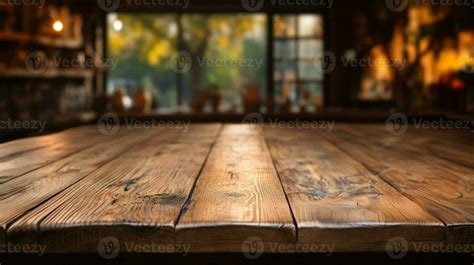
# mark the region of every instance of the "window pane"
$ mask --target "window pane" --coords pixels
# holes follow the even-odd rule
[[[296,41],[292,40],[284,40],[282,41],[275,41],[274,50],[274,58],[279,58],[292,59],[296,58]]]
[[[185,104],[193,104],[198,99],[197,94],[203,92],[207,94],[216,94],[222,96],[218,111],[230,111],[238,108],[241,103],[242,92],[246,90],[248,86],[257,86],[260,90],[261,101],[265,99],[266,95],[266,57],[266,34],[265,30],[266,16],[259,14],[214,14],[210,15],[192,14],[182,14],[185,43],[193,60],[193,64],[189,72],[185,73],[184,96]],[[208,105],[211,100],[207,100]]]
[[[294,81],[296,78],[296,64],[293,62],[276,62],[275,65],[274,80],[281,81]]]
[[[118,90],[123,90],[129,98],[133,98],[135,92],[139,89],[143,89],[151,92],[156,105],[167,108],[176,106],[177,99],[176,88],[176,76],[170,73],[168,67],[170,58],[176,51],[176,17],[173,15],[152,15],[108,14],[108,32],[107,36],[108,40],[108,57],[118,63],[116,67],[110,69],[107,87],[108,94]]]
[[[302,84],[302,88],[301,90],[303,94],[302,99],[303,97],[303,103],[306,107],[306,111],[312,112],[322,108],[323,106],[323,88],[321,83],[317,82],[313,83],[306,83]]]
[[[320,64],[316,64],[313,62],[309,61],[299,62],[299,78],[303,80],[323,80],[323,76]]]
[[[276,17],[275,15],[274,33],[276,37],[294,37],[296,34],[296,16],[292,15],[277,15]]]
[[[323,19],[321,15],[299,15],[298,18],[298,35],[301,37],[313,37],[322,38],[323,36]]]
[[[300,40],[299,43],[299,58],[311,59],[312,58],[322,53],[323,49],[323,41],[321,40]]]

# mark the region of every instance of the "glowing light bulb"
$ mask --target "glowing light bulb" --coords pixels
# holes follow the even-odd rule
[[[117,20],[114,21],[113,26],[114,30],[118,32],[122,30],[123,26],[123,22],[122,21],[117,19]]]
[[[59,32],[63,30],[63,23],[60,21],[55,21],[53,25],[53,29],[57,32]]]

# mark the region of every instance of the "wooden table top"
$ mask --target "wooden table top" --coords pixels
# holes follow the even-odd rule
[[[139,252],[143,246],[153,244],[172,248],[150,248],[148,252],[179,252],[179,246],[188,246],[190,252],[237,252],[261,245],[264,252],[292,252],[295,246],[313,247],[311,251],[324,252],[330,246],[334,252],[357,251],[385,251],[390,242],[400,239],[412,249],[419,244],[474,244],[474,133],[464,130],[423,130],[411,128],[401,136],[390,134],[383,124],[338,124],[331,130],[277,128],[273,125],[257,126],[247,125],[193,124],[189,128],[157,129],[122,129],[113,135],[103,135],[93,126],[81,127],[50,135],[24,139],[0,145],[0,244],[38,244],[46,247],[46,253],[97,252],[107,240],[119,245],[120,251]]]

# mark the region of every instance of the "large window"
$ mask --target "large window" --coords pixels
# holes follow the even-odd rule
[[[143,89],[152,92],[155,108],[161,111],[238,112],[251,109],[260,110],[257,105],[264,106],[268,99],[269,84],[273,82],[277,105],[281,111],[314,111],[323,104],[323,75],[315,66],[315,57],[323,51],[323,16],[313,14],[279,15],[274,16],[273,32],[267,32],[268,15],[264,14],[129,14],[121,13],[108,15],[108,58],[117,61],[117,66],[109,70],[108,90],[109,94],[121,89],[131,99],[137,90]],[[273,80],[268,80],[267,67],[267,59],[274,66]],[[272,58],[266,58],[269,45],[273,45],[274,54]],[[268,34],[273,34],[274,44],[268,44]]]

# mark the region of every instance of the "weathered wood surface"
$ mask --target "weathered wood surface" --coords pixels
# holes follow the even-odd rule
[[[384,250],[385,244],[395,235],[402,236],[411,241],[437,242],[444,241],[444,225],[418,205],[399,193],[392,187],[377,176],[373,175],[366,167],[326,140],[312,131],[280,129],[270,129],[266,128],[265,135],[273,158],[284,187],[294,215],[298,229],[298,241],[303,244],[334,244],[338,251],[350,250],[355,245],[360,243],[359,250]]]
[[[410,130],[398,137],[387,132],[384,125],[368,125],[338,124],[333,131],[266,128],[245,125],[193,124],[189,129],[139,129],[120,132],[114,136],[101,136],[94,127],[74,129],[57,134],[21,140],[0,145],[0,176],[6,176],[0,180],[0,243],[44,244],[49,252],[95,252],[101,240],[108,237],[117,238],[122,251],[136,251],[129,248],[130,244],[180,244],[195,252],[240,251],[246,239],[261,239],[267,252],[276,251],[266,245],[273,243],[334,245],[334,251],[384,250],[385,243],[392,238],[401,236],[412,242],[472,243],[474,238],[473,137],[467,132]]]
[[[217,141],[197,182],[191,199],[184,208],[183,213],[176,227],[178,240],[184,242],[192,242],[194,248],[218,249],[220,245],[225,245],[233,251],[240,251],[241,245],[247,238],[258,237],[265,242],[295,242],[295,228],[289,206],[277,174],[273,166],[269,152],[263,137],[258,130],[253,130],[253,126],[239,125],[226,125]]]
[[[76,251],[95,251],[102,239],[112,236],[117,239],[123,250],[132,244],[154,243],[159,244],[172,244],[175,224],[182,208],[188,197],[204,162],[219,131],[221,125],[195,125],[188,131],[167,129],[154,134],[146,143],[129,149],[126,153],[97,169],[86,177],[45,204],[26,214],[9,229],[8,238],[17,244],[31,242],[46,246],[49,252]]]
[[[333,143],[362,163],[375,174],[382,178],[401,193],[418,204],[447,225],[447,236],[450,241],[462,241],[473,242],[474,214],[474,194],[472,190],[474,177],[474,171],[470,168],[442,158],[424,150],[422,144],[416,151],[415,145],[409,141],[406,142],[402,139],[411,137],[402,135],[401,140],[393,141],[393,135],[381,129],[371,129],[367,127],[362,131],[360,127],[346,126],[340,126],[331,133],[322,134]],[[457,151],[466,153],[473,142],[469,142]],[[427,131],[423,137],[430,138],[432,143],[437,139],[427,135]]]
[[[30,138],[23,140],[14,141],[1,145],[0,152],[0,166],[1,170],[0,179],[0,184],[4,183],[16,177],[38,168],[42,167],[59,159],[62,159],[80,150],[91,146],[101,141],[104,137],[95,126],[88,126],[69,130],[56,134]]]
[[[98,133],[93,136],[83,135],[82,141],[86,142],[91,141],[97,145],[84,150],[78,148],[74,154],[46,165],[40,168],[14,178],[0,185],[0,239],[5,239],[5,230],[8,224],[29,210],[35,207],[79,180],[106,162],[113,159],[119,154],[125,152],[129,148],[141,142],[145,142],[150,132],[144,132],[140,136],[134,137],[125,137],[130,133],[128,129],[124,129],[123,133],[119,133],[114,136],[106,136]],[[66,135],[66,145],[73,140]]]

